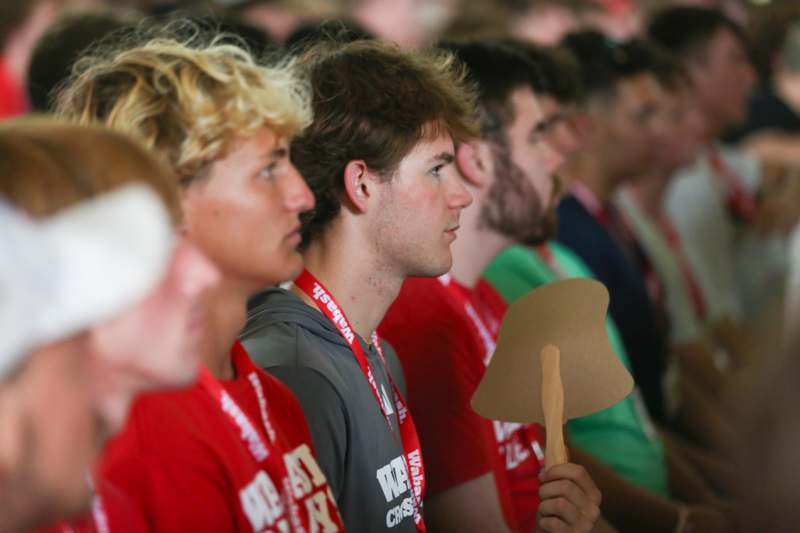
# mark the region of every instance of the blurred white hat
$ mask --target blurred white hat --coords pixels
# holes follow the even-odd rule
[[[139,185],[129,185],[76,205],[42,221],[35,221],[0,199],[0,379],[37,347],[69,336],[113,316],[141,300],[160,280],[167,266],[172,249],[173,232],[168,214],[160,199],[149,189]]]

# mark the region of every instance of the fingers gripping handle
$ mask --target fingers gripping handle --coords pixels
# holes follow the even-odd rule
[[[567,452],[564,441],[563,431],[564,419],[564,393],[560,370],[560,351],[558,347],[548,344],[542,350],[540,354],[542,369],[542,403],[545,420],[546,434],[545,464],[546,468],[568,462]]]

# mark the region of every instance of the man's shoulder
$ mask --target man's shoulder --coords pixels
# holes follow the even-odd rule
[[[318,382],[325,382],[335,389],[345,388],[347,379],[340,360],[344,357],[353,357],[350,353],[345,354],[341,353],[346,348],[319,336],[296,323],[276,322],[259,329],[257,333],[244,336],[240,340],[255,363],[269,373],[276,374],[283,385],[292,379],[311,380]]]
[[[225,421],[215,409],[210,397],[198,384],[181,390],[143,394],[135,401],[123,430],[113,438],[105,450],[102,462],[105,472],[141,470],[142,475],[147,468],[161,468],[157,465],[175,465],[179,463],[193,462],[197,457],[203,457],[216,446],[208,441],[210,435],[219,435],[221,426]]]
[[[497,284],[502,282],[506,276],[513,275],[527,277],[545,273],[546,269],[537,253],[529,247],[518,244],[509,247],[504,250],[494,258],[485,271],[484,277],[497,289]]]

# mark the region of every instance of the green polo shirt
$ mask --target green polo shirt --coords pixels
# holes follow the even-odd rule
[[[665,497],[669,497],[667,470],[664,447],[650,420],[637,389],[632,394],[618,404],[597,413],[568,421],[567,428],[573,445],[589,452],[624,478],[635,484]],[[489,266],[484,276],[509,304],[535,288],[562,278],[584,277],[593,278],[593,274],[581,259],[564,246],[551,241],[548,245],[557,273],[535,250],[517,245],[504,251]],[[606,322],[610,343],[621,361],[630,371],[631,367],[619,333],[610,316]]]

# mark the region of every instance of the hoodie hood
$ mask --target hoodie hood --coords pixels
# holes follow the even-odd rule
[[[270,288],[252,297],[248,303],[248,313],[247,322],[240,336],[244,338],[255,334],[261,329],[276,324],[294,324],[332,343],[337,344],[349,349],[349,346],[334,325],[317,309],[305,303],[300,297],[282,288]],[[356,334],[359,340],[364,344],[363,338]]]

